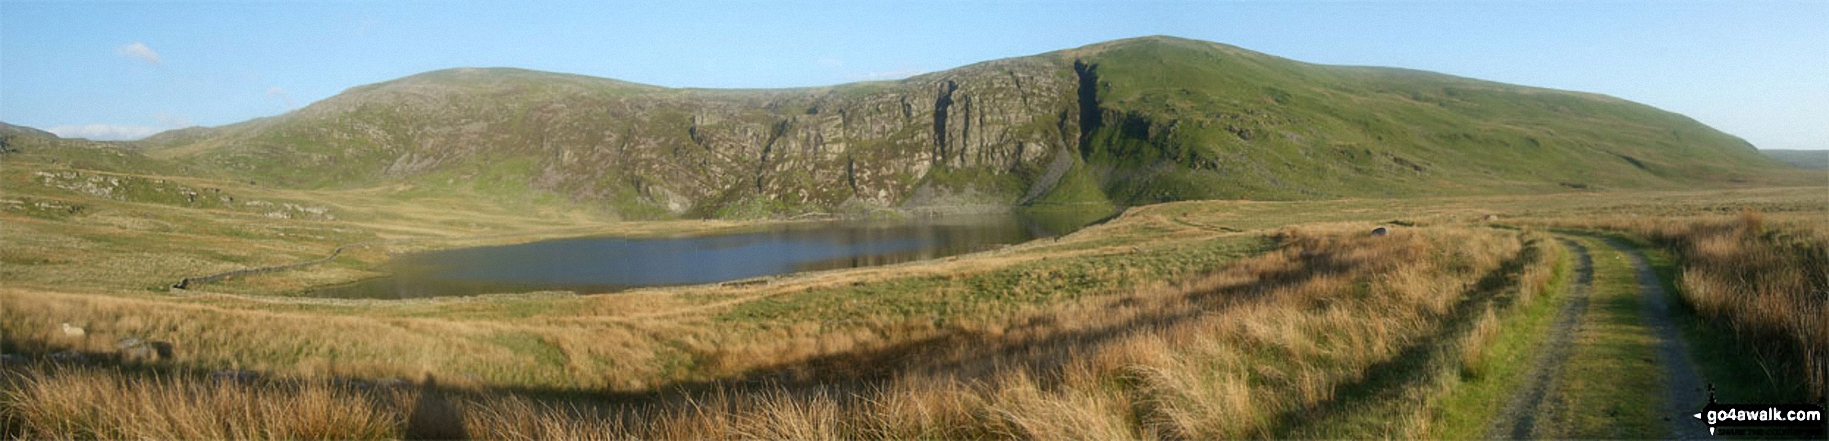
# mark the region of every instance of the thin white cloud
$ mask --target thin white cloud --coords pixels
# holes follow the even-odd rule
[[[162,60],[159,54],[148,46],[141,42],[136,42],[115,48],[115,52],[119,55],[135,59],[154,65],[162,65]]]
[[[191,122],[187,117],[163,112],[159,112],[155,117],[163,127],[178,128],[193,126]]]
[[[283,103],[285,107],[289,109],[294,107],[294,103],[287,90],[278,86],[274,86],[267,89],[266,96],[278,98]]]
[[[104,140],[113,141],[136,140],[164,131],[160,127],[101,124],[89,124],[87,125],[49,127],[48,131],[65,138],[85,138],[93,140]]]
[[[898,70],[894,71],[872,72],[860,75],[858,78],[869,81],[890,80],[902,79],[924,73],[926,72],[922,70]]]

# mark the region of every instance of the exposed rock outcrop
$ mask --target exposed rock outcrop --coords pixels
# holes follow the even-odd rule
[[[673,89],[591,77],[510,69],[448,69],[355,88],[288,114],[212,129],[191,129],[155,136],[140,144],[192,166],[289,187],[348,188],[399,185],[432,189],[470,188],[515,199],[544,192],[632,216],[784,216],[849,207],[907,207],[923,194],[972,195],[971,205],[1100,202],[1126,204],[1201,198],[1302,198],[1431,194],[1459,186],[1456,192],[1516,191],[1520,182],[1546,188],[1584,176],[1604,176],[1612,186],[1656,186],[1706,176],[1732,176],[1772,164],[1739,140],[1679,116],[1608,97],[1499,84],[1416,71],[1312,65],[1209,42],[1148,36],[1031,56],[985,62],[901,80],[777,90]],[[1520,157],[1533,158],[1580,167],[1519,168]]]

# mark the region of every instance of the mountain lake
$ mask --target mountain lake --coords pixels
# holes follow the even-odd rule
[[[642,287],[715,283],[800,272],[884,265],[958,255],[1062,235],[1113,216],[1105,212],[1047,211],[1021,213],[885,220],[794,223],[724,235],[659,238],[590,237],[550,240],[511,245],[452,249],[401,255],[380,268],[387,276],[315,289],[306,294],[311,297],[393,299],[548,291],[572,291],[581,294],[604,293]]]

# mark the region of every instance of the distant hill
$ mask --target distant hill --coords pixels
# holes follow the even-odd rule
[[[441,70],[359,87],[287,114],[220,127],[167,132],[139,142],[149,156],[261,182],[296,188],[396,188],[404,195],[448,195],[516,199],[561,197],[635,217],[746,217],[889,207],[1121,205],[1204,198],[1294,199],[1528,192],[1607,188],[1670,188],[1776,179],[1783,167],[1744,141],[1680,115],[1612,97],[1496,83],[1413,70],[1313,65],[1215,43],[1167,37],[1144,37],[1036,55],[990,61],[901,80],[772,90],[675,89],[583,76],[501,68]]]
[[[1829,169],[1829,150],[1792,150],[1772,149],[1770,150],[1760,150],[1761,153],[1774,159],[1799,168],[1820,169]]]
[[[0,121],[0,140],[8,140],[19,137],[58,138],[55,134],[42,130],[30,127],[14,125]]]
[[[29,127],[0,122],[0,156],[0,161],[18,163],[31,163],[54,164],[74,168],[132,173],[189,175],[208,176],[210,171],[174,162],[150,158],[132,149],[130,144],[111,142],[61,138],[53,133]]]

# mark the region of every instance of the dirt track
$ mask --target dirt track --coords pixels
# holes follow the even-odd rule
[[[1561,377],[1567,374],[1563,366],[1575,349],[1576,339],[1587,321],[1586,313],[1594,276],[1593,259],[1587,248],[1573,241],[1564,240],[1576,257],[1575,279],[1568,292],[1571,297],[1563,305],[1541,351],[1527,373],[1524,382],[1488,427],[1487,438],[1515,439],[1564,437],[1554,421],[1560,415],[1573,410],[1556,408],[1558,400],[1551,399],[1562,385]],[[1675,303],[1641,252],[1618,241],[1609,239],[1607,245],[1629,257],[1636,277],[1637,290],[1641,297],[1641,317],[1656,343],[1656,365],[1663,380],[1661,407],[1652,413],[1661,415],[1671,432],[1666,437],[1674,439],[1701,439],[1710,437],[1703,422],[1685,416],[1706,404],[1706,382],[1699,373],[1670,315],[1670,309]]]

